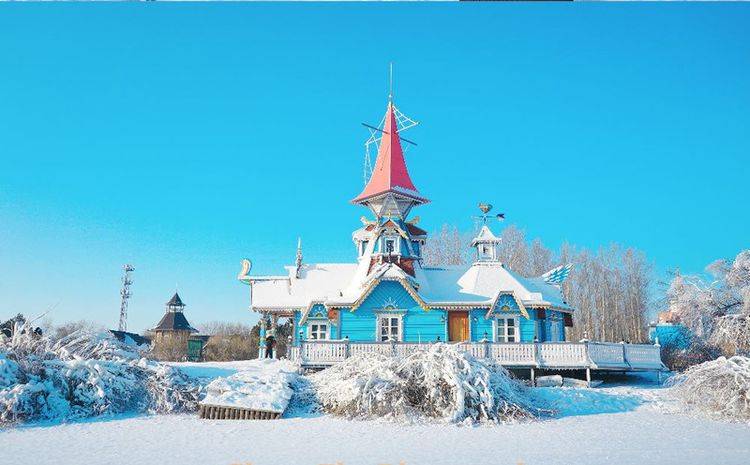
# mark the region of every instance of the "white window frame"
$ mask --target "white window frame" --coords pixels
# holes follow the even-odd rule
[[[308,340],[330,340],[331,323],[327,320],[309,320],[307,326],[307,330]],[[319,338],[313,339],[312,334],[313,336],[313,325],[326,325],[325,334],[325,338]]]
[[[388,342],[382,340],[381,331],[381,323],[384,319],[389,318],[398,318],[398,336],[395,342],[402,342],[404,334],[403,333],[403,313],[389,312],[384,312],[382,313],[378,313],[376,319],[375,338],[376,342]]]
[[[520,320],[518,316],[497,316],[494,320],[494,329],[493,340],[496,342],[508,342],[517,343],[521,342],[520,325]],[[500,320],[506,321],[508,320],[512,320],[513,324],[512,328],[514,329],[513,335],[514,341],[508,341],[509,334],[507,329],[511,327],[506,324],[501,327]],[[503,332],[502,336],[504,340],[500,341],[500,332],[502,328]]]

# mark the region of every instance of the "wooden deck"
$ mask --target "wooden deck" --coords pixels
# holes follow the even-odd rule
[[[661,371],[666,369],[660,358],[660,347],[656,345],[595,342],[523,343],[466,342],[454,344],[475,357],[485,359],[492,359],[509,368],[550,369],[555,370],[576,369],[619,371]],[[373,352],[391,356],[403,356],[432,343],[370,342],[351,342],[347,340],[333,341],[304,341],[298,346],[290,347],[289,358],[307,368],[320,368],[330,366],[355,354]]]

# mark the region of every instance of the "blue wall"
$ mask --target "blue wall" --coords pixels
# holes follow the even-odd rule
[[[423,310],[398,281],[382,281],[353,313],[349,308],[341,308],[336,326],[327,321],[327,311],[323,305],[316,305],[312,309],[305,325],[298,325],[302,314],[295,311],[295,341],[299,344],[299,330],[303,331],[304,337],[307,337],[307,329],[310,322],[323,320],[328,322],[332,339],[340,339],[346,336],[352,341],[369,342],[378,340],[377,327],[377,314],[389,311],[383,309],[387,306],[392,306],[394,313],[402,314],[403,342],[420,342],[447,341],[447,311],[442,309]],[[564,339],[565,329],[561,312],[546,310],[544,323],[539,325],[540,334],[536,334],[537,329],[536,310],[529,309],[529,319],[520,314],[520,309],[511,295],[504,295],[499,298],[496,306],[493,310],[493,315],[517,316],[520,324],[520,341],[525,342],[533,342],[536,336],[540,342],[549,341],[551,334],[552,317],[561,318],[557,323],[560,336]],[[488,340],[493,340],[494,318],[485,318],[487,310],[482,308],[476,308],[469,311],[471,341],[480,341],[486,336]],[[509,309],[503,310],[504,305]]]
[[[355,312],[342,308],[340,320],[341,334],[353,341],[376,341],[376,334],[377,314],[383,311],[385,305],[393,305],[396,312],[403,313],[403,341],[408,342],[423,342],[436,341],[439,336],[442,341],[446,340],[445,310],[437,309],[424,311],[399,282],[383,281],[376,287]]]
[[[686,327],[680,324],[659,324],[654,327],[650,328],[649,335],[651,342],[654,343],[657,336],[658,337],[660,345],[667,347],[673,347],[677,349],[685,349],[689,347],[692,341],[692,335]]]

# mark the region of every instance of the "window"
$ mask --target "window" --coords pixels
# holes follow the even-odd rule
[[[391,254],[395,252],[396,243],[395,239],[391,238],[386,238],[384,242],[384,253]]]
[[[364,255],[367,249],[369,241],[366,240],[361,242],[361,246],[360,255]]]
[[[323,340],[328,339],[328,325],[325,323],[311,323],[309,326],[309,333],[310,339],[315,340]]]
[[[497,342],[519,342],[519,334],[518,319],[511,317],[506,318],[497,318],[496,337]]]
[[[381,315],[378,320],[378,329],[379,341],[399,341],[401,338],[401,317],[392,315]]]

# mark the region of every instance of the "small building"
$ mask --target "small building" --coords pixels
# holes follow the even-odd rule
[[[673,312],[663,312],[659,313],[657,322],[649,324],[649,338],[652,343],[658,343],[662,346],[673,349],[682,350],[689,348],[693,341],[693,336],[689,329],[681,323],[680,317]]]
[[[145,336],[130,332],[110,329],[110,332],[115,338],[124,343],[128,345],[139,346],[143,345],[147,347],[150,343],[150,339]]]
[[[197,335],[198,330],[191,326],[184,314],[185,305],[177,292],[171,298],[166,304],[166,310],[164,315],[157,325],[149,331],[152,335],[151,340],[157,352],[166,352],[165,357],[173,359],[185,358],[192,361],[197,361],[201,359],[203,348],[208,337]]]

